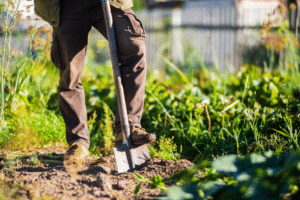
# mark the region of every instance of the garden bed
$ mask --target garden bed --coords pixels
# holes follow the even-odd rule
[[[158,189],[151,189],[150,183],[141,183],[141,191],[139,196],[135,197],[134,192],[136,185],[139,183],[132,172],[127,173],[117,174],[115,160],[113,155],[101,157],[91,156],[84,167],[74,176],[66,172],[63,166],[63,155],[65,150],[61,148],[46,147],[32,152],[26,152],[20,153],[4,151],[1,152],[1,166],[2,192],[10,195],[10,199],[103,199],[156,199],[164,195],[162,191]],[[156,175],[163,177],[167,177],[186,168],[194,166],[190,161],[182,160],[176,162],[163,159],[151,159],[135,172],[149,179]]]

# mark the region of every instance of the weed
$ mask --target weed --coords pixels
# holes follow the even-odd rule
[[[22,188],[19,184],[14,184],[10,185],[6,183],[1,180],[0,181],[0,199],[11,200],[19,200],[23,199],[19,192]]]
[[[141,190],[141,185],[139,185],[143,182],[147,182],[150,183],[152,188],[158,188],[164,191],[165,190],[166,190],[163,178],[159,175],[154,175],[152,179],[152,180],[147,179],[141,175],[135,172],[133,173],[135,174],[133,174],[140,183],[135,187],[135,191],[134,192],[136,196],[138,196]]]
[[[150,154],[152,158],[158,158],[170,160],[175,160],[175,161],[179,159],[179,155],[177,152],[177,148],[176,144],[173,143],[173,139],[175,138],[167,138],[164,136],[157,141],[158,149],[155,148],[151,146],[149,146],[150,150]]]
[[[101,122],[96,124],[95,120],[97,116],[95,111],[93,116],[94,117],[89,120],[90,124],[89,129],[90,127],[91,141],[91,145],[90,149],[93,154],[102,155],[112,154],[112,148],[114,144],[113,127],[113,120],[112,122],[113,117],[112,113],[110,109],[107,104],[103,103],[104,112],[102,118]]]

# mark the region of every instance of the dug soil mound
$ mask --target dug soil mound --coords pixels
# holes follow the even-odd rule
[[[80,170],[76,176],[72,176],[64,170],[63,159],[64,149],[51,147],[38,150],[34,152],[19,153],[7,152],[4,151],[0,152],[0,177],[3,183],[11,187],[19,185],[17,195],[23,199],[59,199],[63,200],[70,199],[82,199],[86,200],[91,199],[157,199],[165,195],[158,189],[151,189],[150,183],[141,183],[141,193],[137,196],[134,195],[135,186],[139,183],[136,179],[133,173],[126,173],[118,174],[116,170],[116,163],[113,155],[102,157],[91,156],[85,166]],[[148,179],[152,179],[153,175],[159,175],[164,178],[169,176],[175,173],[194,166],[189,160],[181,160],[176,162],[160,159],[150,159],[141,168],[134,171]]]

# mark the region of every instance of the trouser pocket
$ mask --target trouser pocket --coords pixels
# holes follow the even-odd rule
[[[135,35],[140,37],[145,38],[146,35],[145,30],[143,26],[141,21],[138,19],[134,13],[127,13],[125,12],[124,14],[129,21],[131,26],[131,30],[134,35],[135,33]]]
[[[57,34],[54,30],[52,37],[53,37],[53,39],[51,49],[51,59],[56,67],[62,69],[64,68],[61,61],[61,55],[59,49],[59,44]]]

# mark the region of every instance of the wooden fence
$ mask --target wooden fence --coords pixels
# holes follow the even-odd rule
[[[147,35],[146,40],[149,66],[153,68],[159,68],[164,66],[163,56],[177,64],[183,66],[194,63],[194,67],[199,67],[199,63],[204,63],[207,67],[216,66],[223,71],[233,71],[243,64],[244,58],[245,50],[259,44],[260,40],[260,30],[262,23],[266,18],[268,14],[274,10],[274,7],[262,8],[237,8],[233,5],[226,6],[218,6],[210,7],[192,6],[184,8],[180,10],[164,9],[158,9],[136,13],[138,17],[142,22],[146,30]]]
[[[233,71],[243,64],[246,50],[260,43],[260,29],[263,21],[266,19],[267,15],[273,11],[275,5],[262,8],[237,7],[231,0],[224,0],[220,1],[209,1],[189,2],[181,9],[159,9],[147,10],[135,13],[142,22],[146,30],[147,60],[149,69],[158,69],[165,66],[162,56],[178,65],[183,66],[188,66],[191,68],[197,68],[203,64],[208,67],[216,66],[223,71]],[[21,41],[17,36],[12,47],[26,51],[28,48],[28,44],[25,40]],[[104,39],[100,35],[93,30],[90,38],[89,45],[99,39]],[[4,44],[3,37],[0,36],[0,45]],[[103,55],[103,59],[109,59],[107,55]],[[217,2],[219,3],[213,4],[209,2]],[[104,54],[109,52],[105,49]]]

